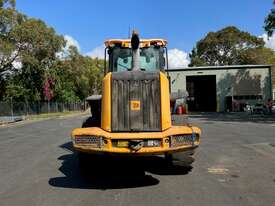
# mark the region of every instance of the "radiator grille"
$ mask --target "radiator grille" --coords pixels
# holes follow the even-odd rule
[[[159,72],[151,72],[151,73],[139,71],[133,71],[131,72],[118,72],[112,74],[112,131],[161,131],[160,118],[160,89]],[[140,102],[140,108],[137,110],[131,110],[131,101]]]

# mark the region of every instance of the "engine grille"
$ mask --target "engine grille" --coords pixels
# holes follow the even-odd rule
[[[112,74],[112,131],[161,131],[160,118],[160,89],[159,72],[151,72],[133,71],[129,72],[117,72]],[[131,102],[140,102],[140,108],[136,110],[131,109]]]

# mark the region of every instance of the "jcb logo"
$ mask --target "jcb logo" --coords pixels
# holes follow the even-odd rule
[[[130,102],[131,106],[131,110],[135,111],[139,111],[140,109],[140,101],[136,100],[133,100]]]

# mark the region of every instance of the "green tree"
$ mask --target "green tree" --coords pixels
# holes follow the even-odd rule
[[[259,47],[261,48],[249,49],[248,49],[241,54],[240,57],[240,64],[256,64],[254,65],[266,64],[275,65],[275,53],[272,49],[264,47]]]
[[[240,64],[240,58],[239,58],[242,53],[248,49],[260,48],[264,46],[264,42],[263,39],[257,37],[252,35],[247,32],[240,31],[238,28],[231,26],[220,30],[216,32],[209,32],[206,37],[197,42],[196,47],[192,51],[190,55],[191,62],[189,66],[214,65],[225,65]]]
[[[16,25],[21,23],[25,17],[25,16],[19,13],[15,10],[15,1],[11,0],[0,0],[0,101],[3,96],[5,92],[6,76],[11,73],[14,68],[13,64],[15,61],[17,57],[15,50],[15,45],[9,39],[9,34],[10,32]]]
[[[45,100],[43,92],[43,86],[48,76],[50,76],[51,71],[56,60],[57,60],[56,53],[60,52],[65,43],[64,38],[56,34],[54,30],[46,25],[43,21],[31,18],[26,20],[22,23],[14,28],[10,33],[10,39],[15,46],[18,56],[17,60],[22,64],[22,68],[15,72],[13,78],[18,81],[23,81],[22,84],[24,87],[29,89],[30,94],[28,95],[29,101]],[[14,71],[14,68],[9,71]]]
[[[15,83],[11,82],[7,85],[6,90],[6,94],[4,100],[6,101],[10,101],[12,99],[13,101],[17,101],[19,102],[25,99],[26,95],[29,93],[28,89],[24,88],[24,86],[17,84],[13,84]]]
[[[16,11],[14,7],[15,5],[15,1],[2,0],[1,2],[0,0],[0,55],[0,74],[2,74],[13,69],[13,63],[18,59],[19,53],[18,49],[16,46],[13,36],[12,30],[17,26],[26,20],[26,16]]]
[[[249,49],[242,53],[241,57],[240,58],[242,62],[239,63],[243,64],[267,64],[272,66],[272,80],[273,88],[275,88],[275,53],[272,49],[264,47],[260,48],[252,49]]]
[[[0,100],[4,98],[8,100],[12,98],[17,101],[44,101],[50,98],[54,101],[73,102],[84,100],[88,95],[99,93],[101,89],[101,81],[103,70],[103,61],[98,59],[94,59],[81,55],[75,47],[71,47],[62,58],[58,54],[64,51],[66,43],[63,36],[56,34],[55,30],[47,25],[41,20],[29,17],[16,11],[15,6],[15,1],[11,0],[0,0]]]
[[[15,81],[22,81],[22,85],[31,93],[28,95],[29,101],[44,100],[43,93],[43,86],[45,79],[51,72],[51,70],[57,59],[56,54],[61,51],[65,44],[65,41],[63,37],[56,34],[53,28],[48,27],[43,21],[31,18],[27,18],[22,22],[14,26],[7,34],[4,39],[6,48],[0,47],[1,58],[0,63],[0,70],[2,83],[12,76]],[[14,65],[15,62],[20,63],[21,68],[16,68]]]
[[[9,8],[13,8],[14,9],[16,5],[16,1],[14,0],[0,0],[0,8],[5,8],[5,7]]]
[[[55,91],[58,95],[55,97],[60,101],[66,101],[64,102],[79,100],[84,100],[88,96],[93,94],[97,94],[101,92],[101,81],[103,74],[103,70],[104,60],[94,59],[80,55],[75,47],[70,47],[68,53],[70,54],[66,58],[58,62],[56,66],[55,72],[55,76],[57,80],[56,91]]]
[[[39,62],[43,66],[48,69],[56,59],[56,53],[60,52],[65,45],[65,41],[63,36],[57,35],[54,29],[46,25],[43,21],[32,18],[26,20],[22,23],[14,28],[10,33],[10,41],[13,42],[16,47],[16,51],[20,57],[22,62],[25,63],[35,60]]]
[[[270,13],[268,15],[265,19],[264,24],[264,28],[270,38],[271,35],[272,37],[273,31],[275,28],[275,9],[271,9]],[[275,3],[275,1],[273,1],[273,6]]]

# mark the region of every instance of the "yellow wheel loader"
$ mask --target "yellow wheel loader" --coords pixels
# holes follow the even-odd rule
[[[172,125],[170,103],[170,90],[169,77],[167,74],[168,68],[167,47],[166,49],[167,41],[163,39],[139,39],[138,33],[134,32],[131,39],[113,39],[105,41],[105,63],[104,76],[102,84],[102,95],[93,95],[86,100],[90,103],[92,115],[83,123],[82,128],[73,129],[72,136],[73,147],[78,153],[81,158],[85,153],[102,154],[109,154],[133,156],[156,155],[165,155],[166,159],[171,159],[173,153],[178,152],[186,152],[191,155],[196,147],[197,148],[200,142],[201,130],[188,124],[182,124]],[[108,56],[108,65],[106,61]]]

